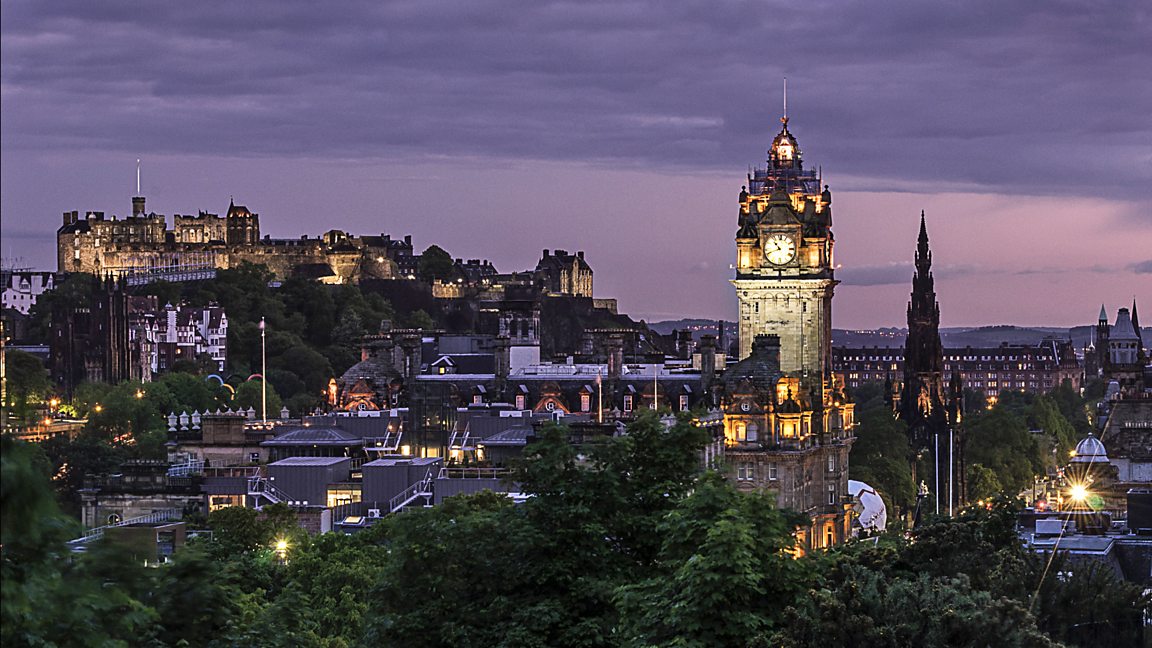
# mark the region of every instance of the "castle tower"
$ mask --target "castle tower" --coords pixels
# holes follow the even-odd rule
[[[226,217],[226,244],[231,245],[256,245],[260,238],[259,215],[251,212],[246,206],[234,204],[231,200]]]
[[[915,262],[912,292],[907,309],[908,335],[906,341],[903,384],[900,402],[900,415],[907,424],[913,451],[929,449],[935,433],[946,433],[948,422],[943,372],[943,352],[939,334],[939,306],[934,289],[934,279],[931,269],[932,258],[924,213],[922,212]]]

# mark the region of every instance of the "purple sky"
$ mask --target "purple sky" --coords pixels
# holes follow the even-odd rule
[[[136,157],[144,160],[144,190],[152,210],[167,214],[225,210],[230,196],[260,213],[264,231],[278,237],[330,230],[413,235],[419,249],[436,242],[460,258],[489,258],[503,271],[533,267],[541,248],[584,249],[596,272],[596,291],[638,318],[734,317],[735,301],[729,279],[739,189],[748,165],[760,162],[779,124],[782,76],[788,75],[790,123],[810,165],[821,165],[833,191],[839,287],[833,321],[838,328],[902,325],[920,209],[927,210],[944,326],[996,323],[1069,325],[1093,322],[1102,301],[1111,313],[1137,296],[1152,314],[1152,14],[1147,1],[1007,3],[1000,0],[957,3],[729,2],[340,2],[6,2],[1,5],[0,164],[3,257],[53,269],[54,231],[66,209],[129,212]]]

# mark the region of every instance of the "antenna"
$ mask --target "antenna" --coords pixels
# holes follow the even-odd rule
[[[139,196],[141,195],[141,160],[137,158],[136,163],[136,195]]]

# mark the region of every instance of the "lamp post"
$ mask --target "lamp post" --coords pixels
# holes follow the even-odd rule
[[[267,425],[267,390],[266,367],[265,320],[262,316],[259,326],[261,337],[261,378],[262,400],[262,422]]]

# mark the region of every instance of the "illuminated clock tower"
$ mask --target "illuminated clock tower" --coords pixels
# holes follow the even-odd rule
[[[772,142],[766,167],[754,169],[739,196],[739,227],[736,237],[737,252],[735,286],[739,303],[739,353],[741,358],[749,356],[756,335],[771,334],[779,337],[781,371],[805,379],[809,387],[818,387],[831,370],[831,310],[834,288],[838,282],[834,278],[831,194],[814,170],[804,170],[801,151],[794,136],[788,130],[787,116],[781,119],[783,126]]]
[[[851,534],[851,497],[848,486],[849,453],[854,439],[854,406],[844,394],[843,377],[831,373],[831,307],[836,282],[834,278],[831,194],[817,173],[803,168],[802,154],[784,116],[782,129],[773,139],[765,168],[754,168],[740,194],[736,268],[733,284],[738,294],[740,361],[728,367],[721,377],[720,407],[725,429],[725,461],[738,490],[772,492],[778,505],[806,514],[810,523],[797,529],[797,548],[801,551],[832,547],[845,541]]]

